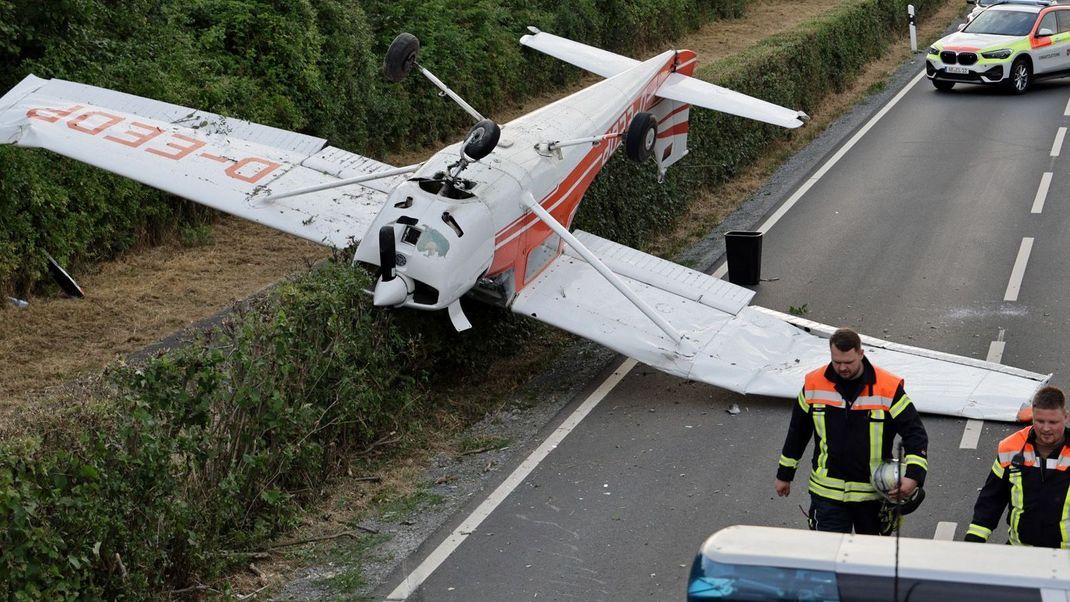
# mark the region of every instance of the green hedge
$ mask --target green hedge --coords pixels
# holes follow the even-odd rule
[[[458,136],[471,124],[468,115],[435,93],[421,76],[397,85],[389,84],[379,73],[383,53],[397,32],[414,31],[423,41],[422,62],[484,113],[491,114],[506,103],[554,88],[576,77],[577,71],[539,53],[523,52],[517,40],[531,24],[625,53],[681,35],[713,18],[741,14],[745,0],[477,0],[462,3],[446,0],[136,0],[120,3],[101,0],[0,0],[0,90],[7,90],[27,74],[78,81],[327,138],[335,145],[378,158],[388,151],[423,146]],[[0,291],[24,296],[46,277],[44,250],[74,269],[109,258],[139,243],[154,243],[186,225],[203,223],[213,215],[164,194],[44,152],[0,147]]]
[[[248,551],[290,525],[301,501],[322,494],[325,479],[345,470],[351,456],[385,438],[431,426],[438,412],[463,413],[442,390],[456,384],[450,378],[477,375],[495,358],[510,354],[513,342],[526,337],[535,323],[501,320],[502,309],[478,304],[466,309],[474,321],[503,323],[500,337],[458,336],[446,320],[413,320],[413,312],[389,312],[373,307],[363,291],[372,284],[368,275],[344,262],[332,263],[281,286],[257,308],[241,313],[212,335],[212,344],[195,344],[151,361],[139,369],[121,369],[114,374],[114,399],[33,420],[25,435],[9,437],[0,447],[0,598],[29,600],[140,597],[214,579],[244,556],[220,553]]]
[[[37,419],[27,425],[27,435],[7,438],[0,447],[0,596],[13,600],[144,597],[214,579],[243,558],[232,553],[251,550],[292,523],[298,505],[344,468],[350,455],[388,437],[418,433],[436,413],[459,410],[449,399],[450,378],[468,380],[533,333],[536,325],[497,309],[476,304],[466,308],[477,328],[458,336],[443,315],[375,310],[363,291],[370,283],[367,274],[334,263],[280,287],[262,306],[242,314],[213,335],[213,345],[195,345],[151,361],[141,369],[117,372],[114,398]],[[828,17],[703,70],[701,76],[793,107],[813,108],[830,92],[842,88],[865,61],[881,52],[902,3],[883,0],[856,0]],[[584,228],[634,244],[652,228],[671,222],[700,187],[729,177],[784,130],[697,110],[693,114],[692,155],[665,185],[656,185],[652,168],[614,161],[596,181],[581,214]],[[22,166],[29,178],[43,176],[32,167]],[[939,3],[913,1],[924,10]]]

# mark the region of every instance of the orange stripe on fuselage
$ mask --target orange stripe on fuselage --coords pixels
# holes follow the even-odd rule
[[[553,233],[537,216],[529,211],[497,232],[495,239],[496,249],[488,275],[493,276],[509,269],[514,269],[514,283],[518,292],[527,283],[524,277],[529,253],[545,241]],[[605,142],[611,146],[608,151],[602,146],[594,146],[565,177],[540,203],[551,215],[565,226],[569,227],[583,196],[595,177],[622,141],[618,136]],[[674,57],[649,81],[636,99],[624,110],[604,134],[615,133],[613,128],[630,114],[647,110],[662,99],[653,95],[685,53],[693,57],[691,51],[682,51]],[[694,63],[684,66],[681,72],[693,70]]]
[[[656,138],[661,139],[689,132],[689,122],[683,122],[663,131],[659,131]]]

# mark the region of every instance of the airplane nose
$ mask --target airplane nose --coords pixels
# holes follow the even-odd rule
[[[403,275],[396,275],[388,280],[381,277],[374,288],[373,295],[373,304],[376,306],[398,306],[405,302],[409,293],[409,279]]]

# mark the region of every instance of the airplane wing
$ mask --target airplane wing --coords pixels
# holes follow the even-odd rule
[[[804,124],[809,118],[804,112],[793,110],[716,85],[696,78],[673,72],[656,92],[656,96],[734,115],[748,118],[788,128],[795,128]]]
[[[804,124],[809,118],[804,112],[793,110],[679,73],[672,73],[654,94],[659,97],[789,128],[795,128]],[[604,50],[540,31],[536,30],[533,34],[523,36],[519,43],[606,78],[612,77],[641,64],[639,61]]]
[[[518,294],[511,309],[591,340],[666,372],[740,393],[796,398],[806,372],[829,362],[828,340],[833,328],[759,307],[749,306],[753,291],[577,230],[578,239],[625,281],[629,287],[686,337],[698,351],[689,356],[677,352],[677,345],[570,248]],[[1013,422],[1019,410],[1051,376],[973,359],[863,337],[866,354],[875,363],[904,378],[907,392],[921,412]]]
[[[268,202],[257,200],[274,193],[392,169],[389,165],[326,145],[322,139],[118,92],[56,79],[46,80],[30,75],[0,98],[0,143],[44,148],[202,204],[326,245],[341,248],[360,240],[392,190],[403,179],[399,176]]]

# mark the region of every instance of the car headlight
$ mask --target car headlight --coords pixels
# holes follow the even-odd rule
[[[940,51],[936,48],[936,47],[932,46],[928,48],[928,54],[931,55],[938,55]]]
[[[989,59],[1006,59],[1012,54],[1012,50],[1008,49],[999,49],[1001,50],[990,51],[981,53],[982,57]]]

